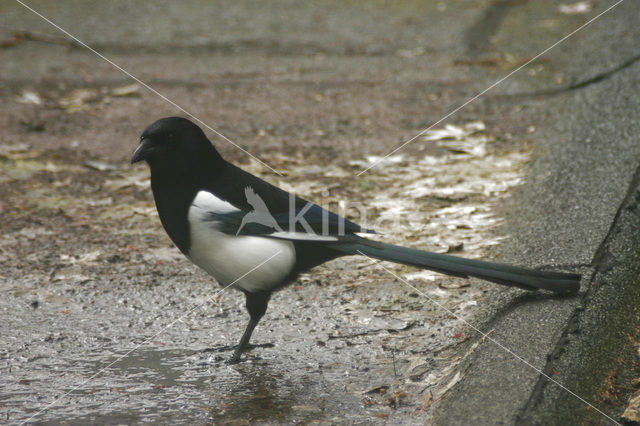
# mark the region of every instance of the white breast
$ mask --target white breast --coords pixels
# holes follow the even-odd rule
[[[227,234],[217,230],[215,221],[211,221],[210,213],[227,213],[238,209],[208,192],[200,191],[194,200],[188,214],[191,241],[189,256],[192,261],[211,275],[223,286],[231,285],[250,292],[271,290],[283,281],[293,268],[296,258],[294,246],[291,241],[254,236],[236,236]]]

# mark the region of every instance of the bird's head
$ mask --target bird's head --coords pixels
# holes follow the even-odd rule
[[[195,124],[187,119],[179,117],[166,117],[158,120],[146,128],[140,138],[140,144],[132,156],[131,163],[136,163],[144,160],[152,167],[174,166],[178,164],[182,164],[187,166],[200,160],[212,160],[221,158],[202,130]]]

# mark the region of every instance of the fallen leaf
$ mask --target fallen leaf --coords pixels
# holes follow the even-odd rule
[[[558,11],[563,14],[570,15],[585,14],[590,12],[593,8],[594,4],[594,0],[589,0],[585,1],[580,1],[575,3],[569,4],[562,4],[558,6]]]
[[[82,88],[73,90],[69,95],[59,99],[58,104],[63,108],[69,110],[79,110],[88,103],[98,102],[101,98],[100,94],[97,90],[93,89]]]
[[[39,105],[43,103],[42,99],[38,93],[31,91],[24,90],[22,93],[16,100],[18,103],[27,104]]]
[[[21,154],[29,150],[29,145],[22,143],[17,144],[9,145],[0,145],[0,156],[9,159],[13,159],[13,156]]]
[[[640,391],[638,391],[630,399],[627,407],[623,413],[622,416],[623,419],[629,422],[640,423]]]
[[[108,180],[105,182],[105,186],[109,189],[113,191],[132,186],[136,186],[142,188],[150,188],[150,178],[148,170],[142,168],[140,171],[132,175],[126,176],[120,179]]]
[[[366,389],[363,393],[366,394],[370,394],[377,393],[382,394],[386,393],[390,386],[391,385],[377,385]]]
[[[98,171],[110,171],[117,170],[118,166],[114,164],[98,161],[88,161],[83,164],[87,167]]]
[[[110,93],[111,96],[118,97],[135,96],[139,96],[140,85],[136,83],[128,85],[112,89]]]

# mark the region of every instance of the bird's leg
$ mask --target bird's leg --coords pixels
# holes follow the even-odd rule
[[[267,308],[270,295],[270,293],[252,293],[246,292],[246,308],[250,316],[249,322],[238,345],[235,350],[233,355],[229,361],[229,363],[238,363],[242,354],[248,347],[251,336],[256,326],[265,313]]]

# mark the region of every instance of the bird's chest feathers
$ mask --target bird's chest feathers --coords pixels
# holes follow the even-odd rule
[[[187,186],[181,186],[174,181],[166,181],[152,178],[152,188],[156,205],[160,219],[165,230],[176,246],[180,249],[182,253],[187,254],[190,244],[190,238],[188,218],[188,210],[197,191],[192,191],[186,190]]]
[[[258,236],[234,235],[222,232],[218,223],[211,219],[212,214],[225,214],[239,209],[206,191],[199,191],[189,208],[187,218],[189,226],[190,245],[187,254],[192,261],[217,279],[222,286],[232,285],[249,292],[274,290],[290,275],[295,263],[296,256],[293,243],[289,241]]]

